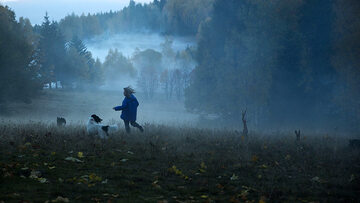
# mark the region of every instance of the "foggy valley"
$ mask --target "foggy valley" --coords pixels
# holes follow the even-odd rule
[[[60,0],[56,2],[39,0],[1,0],[0,8],[0,202],[209,202],[357,202],[360,189],[360,32],[360,2],[356,0],[287,1],[233,0],[108,0],[104,1],[84,0],[75,2]]]
[[[88,49],[93,55],[93,56],[98,58],[102,61],[104,61],[108,53],[109,49],[118,49],[123,55],[127,57],[131,57],[134,53],[137,48],[141,50],[149,49],[153,49],[160,52],[162,48],[161,49],[161,44],[165,42],[166,38],[173,41],[172,46],[173,50],[176,52],[184,50],[189,46],[194,46],[196,43],[195,38],[187,37],[167,36],[163,36],[157,33],[126,33],[122,34],[98,36],[93,38],[89,40],[84,41]]]

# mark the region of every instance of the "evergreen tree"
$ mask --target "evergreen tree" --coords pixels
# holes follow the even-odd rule
[[[335,12],[335,19],[333,27],[333,38],[335,39],[333,45],[334,52],[331,61],[338,75],[337,81],[336,82],[335,95],[334,99],[340,108],[336,110],[344,113],[343,122],[351,126],[352,129],[358,131],[360,124],[360,48],[360,2],[356,0],[336,0],[334,8]]]
[[[37,65],[34,61],[34,49],[32,39],[32,34],[29,29],[28,19],[21,19],[19,23],[15,19],[15,13],[7,7],[0,5],[0,83],[0,103],[11,101],[22,101],[27,103],[31,102],[31,98],[37,95],[38,92],[41,88],[38,78],[38,69]]]
[[[40,69],[40,73],[43,83],[50,83],[60,81],[65,81],[67,76],[66,71],[66,64],[64,59],[66,58],[65,41],[62,34],[58,28],[58,24],[55,22],[50,22],[47,12],[44,17],[44,21],[40,29],[40,37],[39,44],[37,50],[37,54],[39,58]]]

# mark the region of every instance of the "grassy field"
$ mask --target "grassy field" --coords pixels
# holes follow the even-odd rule
[[[37,122],[16,123],[3,121],[0,128],[0,202],[156,202],[160,203],[171,202],[323,202],[359,202],[360,186],[360,160],[359,151],[348,148],[348,137],[325,135],[308,135],[298,142],[295,141],[295,134],[271,134],[263,135],[251,134],[246,138],[233,131],[196,129],[187,127],[170,127],[158,125],[145,125],[145,133],[134,131],[129,135],[123,131],[110,135],[106,141],[96,137],[88,136],[83,125],[75,124],[60,128],[52,124]]]
[[[75,124],[86,123],[91,114],[96,114],[103,118],[105,123],[116,121],[120,122],[120,112],[115,112],[112,108],[121,104],[124,97],[121,89],[118,91],[67,91],[61,90],[51,90],[43,91],[40,97],[33,99],[32,104],[16,103],[7,104],[5,108],[0,105],[0,118],[17,122],[26,122],[30,120],[34,121],[51,122],[55,122],[58,116],[66,118],[67,122]],[[145,99],[141,93],[135,93],[138,99],[140,104],[138,111],[137,119],[139,123],[153,123],[171,125],[185,125],[193,124],[197,118],[197,116],[186,111],[182,102],[174,100],[168,101],[161,94],[152,99]]]

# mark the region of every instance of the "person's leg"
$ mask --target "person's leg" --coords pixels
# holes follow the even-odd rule
[[[142,126],[140,126],[136,121],[132,121],[130,122],[133,127],[137,127],[142,133],[144,131]]]
[[[129,121],[124,120],[125,128],[127,133],[130,133],[130,130]]]

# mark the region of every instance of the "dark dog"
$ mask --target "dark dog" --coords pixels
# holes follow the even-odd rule
[[[57,117],[57,126],[61,127],[66,125],[66,121],[65,118],[59,117]]]

